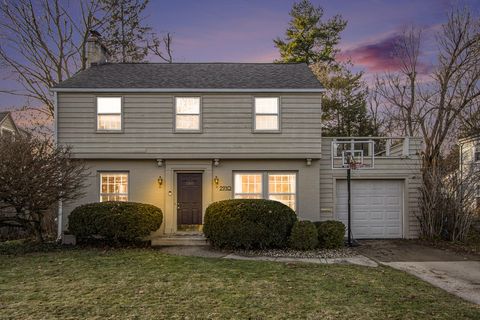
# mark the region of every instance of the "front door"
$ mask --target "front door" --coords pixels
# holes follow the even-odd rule
[[[177,194],[177,223],[179,228],[195,225],[202,225],[202,173],[177,173],[177,183],[178,187]]]

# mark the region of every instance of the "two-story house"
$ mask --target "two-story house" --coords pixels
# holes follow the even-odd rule
[[[266,198],[282,202],[294,209],[300,218],[315,221],[329,219],[346,220],[346,195],[345,173],[334,165],[332,159],[340,156],[334,149],[340,145],[335,138],[322,139],[321,102],[322,86],[306,64],[244,63],[117,63],[108,63],[103,47],[93,39],[89,42],[89,67],[51,89],[55,93],[56,137],[59,144],[71,146],[75,157],[86,161],[90,170],[85,197],[74,203],[64,204],[60,211],[60,233],[68,227],[68,215],[73,208],[83,203],[113,200],[149,203],[160,207],[164,213],[164,222],[157,234],[172,234],[184,230],[201,230],[205,209],[212,202],[233,198]],[[365,150],[365,157],[376,163],[368,169],[354,173],[353,224],[354,236],[358,238],[410,238],[417,236],[418,224],[415,214],[416,207],[419,139],[400,138],[392,145],[389,137],[386,152],[374,151],[374,138],[362,138],[360,144],[372,146]]]

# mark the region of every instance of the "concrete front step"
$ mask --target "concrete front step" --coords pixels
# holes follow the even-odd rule
[[[157,237],[151,239],[151,244],[153,247],[172,246],[208,246],[209,244],[205,237],[203,235],[195,234],[177,234],[173,235],[169,235]]]

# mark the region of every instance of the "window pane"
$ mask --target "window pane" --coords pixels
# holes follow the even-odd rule
[[[256,113],[267,114],[278,114],[278,98],[255,98],[255,111]]]
[[[98,119],[97,128],[99,130],[121,130],[121,115],[98,115]]]
[[[101,182],[100,191],[100,201],[128,201],[128,174],[124,173],[101,173],[100,178],[100,184]]]
[[[121,98],[119,97],[97,97],[97,110],[98,114],[113,113],[121,113]]]
[[[255,122],[255,129],[258,130],[278,130],[278,116],[274,116],[256,115]]]
[[[261,198],[262,190],[262,174],[235,174],[235,193],[238,194],[244,193],[251,194],[260,194]]]
[[[182,98],[176,98],[176,113],[179,114],[200,114],[200,98],[196,97],[190,97],[188,98],[184,97]]]
[[[199,115],[177,115],[176,118],[176,129],[187,130],[199,130],[200,128],[200,122]]]
[[[295,193],[296,191],[296,175],[294,174],[269,174],[269,193]]]
[[[270,195],[268,199],[278,201],[288,206],[292,209],[295,210],[296,200],[295,201],[296,196],[294,195]]]

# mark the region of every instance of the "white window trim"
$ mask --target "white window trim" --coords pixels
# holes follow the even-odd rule
[[[111,170],[107,171],[98,171],[98,186],[99,194],[98,196],[99,202],[102,202],[102,196],[109,195],[125,195],[127,200],[126,201],[126,202],[130,201],[130,195],[129,197],[130,191],[130,175],[129,171],[120,171]],[[102,175],[105,174],[125,174],[127,177],[127,193],[103,193],[102,190]]]
[[[280,133],[281,131],[281,98],[278,96],[254,96],[253,99],[253,117],[252,121],[253,131],[255,133]],[[272,98],[277,99],[277,112],[276,114],[268,113],[257,113],[256,110],[256,99],[259,98]],[[276,115],[277,117],[277,129],[257,129],[256,124],[257,115],[262,116],[272,116]]]
[[[124,127],[124,100],[123,96],[105,96],[101,95],[103,96],[96,96],[95,99],[95,103],[96,117],[95,115],[96,123],[96,132],[99,133],[123,133]],[[99,113],[98,110],[98,98],[120,98],[120,113]],[[99,125],[98,118],[99,115],[120,115],[120,129],[99,129]]]
[[[174,115],[173,123],[173,127],[174,133],[202,133],[203,131],[203,100],[201,96],[190,96],[184,95],[186,96],[175,96],[174,98],[173,109],[173,117]],[[182,98],[198,98],[199,100],[199,112],[198,114],[188,113],[177,114],[177,99],[181,99]],[[199,118],[199,128],[197,129],[178,129],[177,126],[177,115],[192,116],[198,116]]]
[[[256,171],[233,171],[233,188],[232,195],[235,200],[235,195],[255,195],[260,194],[262,199],[267,199],[268,201],[270,195],[290,195],[295,194],[295,208],[293,209],[296,213],[298,206],[298,190],[299,192],[298,185],[298,171],[278,170],[280,171],[270,170],[258,170]],[[262,188],[261,193],[238,193],[235,189],[235,177],[237,174],[248,175],[262,174]],[[295,175],[295,193],[270,193],[269,186],[269,180],[268,178],[270,174],[274,174],[279,175],[283,174],[287,175]]]
[[[480,154],[480,144],[476,144],[475,146],[474,144],[473,151],[473,162],[480,163],[480,155],[477,161],[476,157],[477,153]]]

